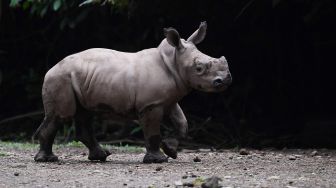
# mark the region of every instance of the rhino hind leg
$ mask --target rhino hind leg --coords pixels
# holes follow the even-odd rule
[[[76,135],[77,139],[83,143],[89,150],[89,154],[88,159],[92,161],[106,161],[106,159],[111,153],[107,150],[102,148],[99,144],[94,136],[94,132],[93,128],[91,124],[91,117],[88,112],[81,108],[78,108],[75,118]]]
[[[52,149],[53,142],[57,132],[57,130],[59,126],[59,121],[54,117],[45,117],[41,125],[38,130],[37,135],[39,140],[40,146],[40,148],[37,154],[35,155],[34,160],[37,162],[53,162],[58,161],[58,157],[57,156],[53,154]]]
[[[66,77],[62,77],[46,75],[43,86],[42,91],[42,95],[45,113],[45,117],[42,123],[36,132],[34,136],[38,136],[38,139],[40,144],[40,148],[37,154],[35,155],[34,160],[40,162],[50,162],[57,161],[58,157],[54,155],[52,151],[52,147],[57,131],[61,124],[65,121],[70,121],[74,115],[76,111],[76,102],[75,97],[71,83],[70,79]]]

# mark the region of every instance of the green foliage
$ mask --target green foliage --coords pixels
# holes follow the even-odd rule
[[[29,11],[31,15],[36,15],[42,18],[50,14],[57,14],[59,19],[59,25],[62,30],[67,26],[73,28],[79,23],[84,20],[87,16],[91,6],[89,5],[106,5],[110,6],[114,11],[125,10],[128,6],[128,0],[87,0],[83,2],[76,0],[17,0],[10,0],[9,7],[21,9],[25,11]]]

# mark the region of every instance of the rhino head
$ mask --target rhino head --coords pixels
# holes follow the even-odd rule
[[[207,55],[198,50],[196,46],[198,44],[205,38],[207,26],[206,22],[201,22],[199,27],[187,40],[181,39],[179,33],[173,28],[164,29],[164,33],[166,37],[158,47],[165,62],[168,62],[169,67],[175,67],[175,71],[170,68],[175,76],[180,78],[181,82],[187,87],[207,92],[219,92],[224,90],[231,84],[232,80],[227,61],[224,56],[218,58],[214,58]]]

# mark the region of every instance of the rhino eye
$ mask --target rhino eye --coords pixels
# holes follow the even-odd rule
[[[202,74],[204,71],[204,66],[200,64],[198,65],[196,65],[196,71],[198,74]]]

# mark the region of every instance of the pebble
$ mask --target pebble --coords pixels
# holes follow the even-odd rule
[[[161,171],[163,169],[162,166],[158,166],[155,170],[157,171]]]
[[[315,150],[311,152],[310,155],[311,156],[316,156],[318,153],[319,152]]]
[[[239,154],[242,155],[249,155],[249,152],[244,148],[243,148],[239,150]]]
[[[14,176],[19,176],[19,174],[20,173],[16,172],[15,171]]]
[[[194,184],[191,182],[184,182],[183,185],[183,187],[194,187]]]
[[[176,181],[174,182],[175,186],[183,186],[183,185],[182,181]]]
[[[192,160],[195,162],[201,162],[201,159],[197,156]]]
[[[279,180],[281,178],[278,176],[271,176],[266,179],[270,180]]]
[[[200,186],[203,188],[215,188],[219,187],[219,182],[221,179],[215,176],[210,177],[212,178],[207,178],[203,184]]]
[[[291,155],[291,156],[288,157],[289,160],[296,160],[296,156]]]

